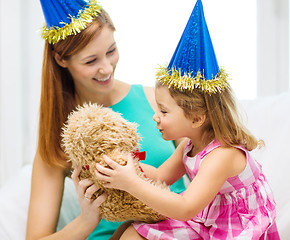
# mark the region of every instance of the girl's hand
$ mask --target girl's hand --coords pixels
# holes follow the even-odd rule
[[[103,157],[104,161],[108,164],[110,168],[105,167],[97,163],[96,165],[96,169],[95,174],[98,179],[102,181],[103,181],[103,186],[109,188],[113,188],[122,190],[127,191],[132,184],[138,177],[136,170],[134,165],[132,156],[129,153],[127,164],[123,166],[114,161],[107,156],[105,154]]]
[[[103,194],[94,200],[90,197],[100,188],[95,185],[93,181],[86,179],[81,180],[79,179],[79,175],[81,171],[81,167],[76,167],[78,168],[75,168],[71,176],[75,186],[77,193],[78,199],[80,204],[81,212],[81,217],[90,224],[97,226],[100,222],[101,218],[99,210],[99,206],[106,200],[107,196],[106,194]]]

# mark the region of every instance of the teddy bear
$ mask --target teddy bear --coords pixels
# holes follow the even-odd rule
[[[131,220],[152,223],[167,219],[166,217],[160,214],[149,207],[127,192],[116,189],[105,188],[99,180],[94,175],[95,166],[97,162],[106,167],[109,167],[104,161],[102,157],[104,154],[120,164],[125,165],[127,162],[128,154],[132,154],[133,159],[137,174],[141,178],[162,189],[167,189],[169,192],[169,187],[164,183],[152,180],[146,177],[139,163],[140,154],[139,149],[139,141],[141,138],[137,132],[137,124],[125,120],[120,113],[114,112],[112,109],[96,104],[87,103],[82,106],[78,106],[68,117],[67,121],[63,128],[62,135],[62,143],[64,150],[68,157],[68,161],[72,161],[72,167],[83,166],[80,175],[80,179],[92,179],[94,183],[100,187],[99,191],[93,194],[93,199],[105,192],[109,195],[100,207],[100,212],[103,218],[109,221],[120,221]]]

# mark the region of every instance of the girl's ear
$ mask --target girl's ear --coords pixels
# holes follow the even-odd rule
[[[206,119],[206,114],[201,114],[203,115],[196,115],[193,119],[192,123],[192,127],[195,128],[201,127],[204,123]]]
[[[62,68],[67,68],[67,61],[62,58],[61,57],[58,53],[54,52],[54,56],[55,60],[59,66],[64,67]]]

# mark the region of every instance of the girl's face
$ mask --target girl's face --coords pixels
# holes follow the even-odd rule
[[[87,46],[77,53],[75,55],[71,56],[69,60],[61,60],[61,63],[58,62],[61,66],[67,68],[71,74],[74,81],[76,91],[80,98],[85,99],[93,99],[97,92],[99,94],[104,94],[109,92],[113,88],[114,84],[114,72],[119,59],[119,55],[115,40],[114,39],[114,32],[109,27],[105,26],[89,43]]]
[[[153,115],[153,120],[157,122],[157,127],[161,133],[164,140],[175,140],[184,137],[190,137],[189,133],[192,128],[192,121],[185,117],[183,109],[178,106],[175,101],[171,96],[167,86],[156,87],[155,94],[156,100],[158,107],[158,111],[156,111],[154,117]]]

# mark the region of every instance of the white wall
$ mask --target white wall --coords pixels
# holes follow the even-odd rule
[[[104,8],[107,9],[116,25],[117,29],[116,35],[119,48],[121,55],[121,59],[115,75],[126,81],[137,81],[153,85],[155,80],[155,70],[158,64],[164,64],[169,62],[186,24],[196,0],[183,0],[177,3],[177,0],[151,0],[143,2],[128,0],[121,1],[115,0],[108,0],[103,3]],[[217,57],[219,65],[225,67],[232,79],[231,83],[239,98],[247,99],[256,97],[257,54],[256,49],[256,34],[257,30],[256,21],[256,1],[250,0],[203,0],[204,9],[205,15]],[[120,11],[128,6],[131,6],[129,10]],[[250,89],[248,83],[252,85]]]
[[[22,98],[21,85],[21,81],[20,81],[22,72],[21,63],[21,47],[18,41],[13,42],[13,45],[10,44],[11,38],[21,38],[21,28],[18,23],[17,18],[14,18],[13,15],[9,15],[4,19],[5,14],[4,12],[8,7],[10,5],[8,1],[4,2],[1,1],[0,12],[1,36],[0,47],[1,45],[0,52],[1,53],[0,60],[0,102],[1,106],[0,132],[1,136],[0,140],[0,144],[1,172],[0,179],[3,183],[6,169],[10,169],[14,166],[9,162],[3,160],[12,157],[16,171],[18,170],[21,163],[22,141],[23,136],[22,131],[22,123],[17,119],[22,119],[22,110],[20,102]],[[21,14],[21,8],[20,1],[16,1],[13,11],[15,15]],[[8,22],[15,27],[12,32],[10,31]],[[13,111],[9,110],[12,106]],[[9,153],[13,152],[13,156]]]
[[[289,90],[288,13],[288,0],[257,0],[257,9],[255,0],[203,0],[205,14],[218,60],[221,66],[225,66],[233,78],[232,84],[239,98],[253,98],[259,95],[270,95]],[[36,145],[38,108],[40,92],[40,83],[43,42],[40,37],[40,29],[44,23],[40,3],[36,0],[16,0],[12,2],[7,0],[0,0],[0,186],[24,165],[32,162]],[[169,61],[187,21],[195,0],[149,0],[145,1],[127,0],[102,0],[102,5],[110,14],[117,28],[116,38],[121,56],[115,77],[130,83],[140,83],[153,86],[155,70],[158,64],[164,64]],[[250,79],[250,87],[243,82]],[[256,10],[258,18],[256,22]],[[256,41],[258,47],[256,52]]]
[[[42,48],[43,43],[39,38],[39,34],[38,29],[43,25],[42,14],[38,1],[32,0],[16,0],[12,2],[7,0],[0,0],[0,98],[0,185],[13,176],[25,164],[32,161],[36,145],[37,119],[39,97]]]
[[[258,27],[257,36],[258,36],[257,43],[258,62],[257,70],[258,74],[257,81],[258,86],[257,91],[258,96],[267,96],[289,91],[289,0],[258,0],[257,3],[258,7],[257,16]]]

